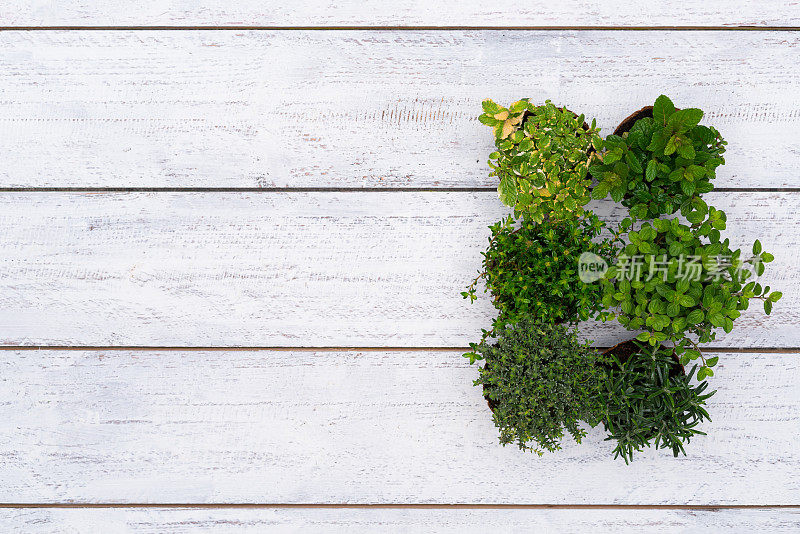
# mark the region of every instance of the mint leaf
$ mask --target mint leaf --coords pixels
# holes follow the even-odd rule
[[[671,100],[666,95],[660,95],[656,100],[653,109],[653,117],[656,122],[666,126],[668,118],[675,112],[675,107]]]
[[[645,177],[648,182],[652,182],[656,178],[657,170],[657,165],[656,161],[651,159],[647,164]]]

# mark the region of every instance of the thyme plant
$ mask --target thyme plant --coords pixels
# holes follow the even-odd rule
[[[600,364],[605,357],[591,347],[589,342],[580,342],[573,328],[525,317],[512,325],[505,325],[497,329],[495,343],[483,342],[475,348],[475,358],[485,361],[475,385],[484,385],[485,395],[493,409],[493,419],[500,432],[499,440],[503,444],[516,443],[520,449],[534,451],[539,454],[560,449],[563,436],[567,433],[579,444],[586,432],[579,422],[584,421],[593,427],[600,422],[603,404],[600,394],[606,379],[606,366]]]
[[[585,217],[568,219],[556,222],[545,220],[539,223],[525,217],[517,218],[510,216],[490,227],[492,233],[488,249],[483,254],[483,268],[462,296],[473,301],[477,298],[478,282],[483,278],[486,291],[491,293],[493,306],[499,311],[490,330],[484,330],[483,340],[493,334],[497,328],[530,317],[543,322],[561,322],[574,323],[592,318],[604,319],[607,314],[602,314],[602,288],[600,284],[586,284],[579,279],[578,262],[581,253],[591,252],[610,262],[617,252],[610,239],[599,239],[603,224],[593,213],[587,213]]]

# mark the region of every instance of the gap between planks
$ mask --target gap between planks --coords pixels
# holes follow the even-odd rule
[[[496,187],[492,186],[460,187],[321,187],[290,187],[134,187],[0,187],[0,193],[131,193],[293,193],[408,193],[412,192],[435,193],[472,192],[476,193],[496,191]],[[722,193],[795,193],[800,192],[800,186],[796,187],[756,187],[752,188],[740,187],[735,188],[727,187],[714,188],[713,192]]]
[[[161,509],[166,508],[231,509],[248,509],[271,508],[294,509],[448,509],[560,509],[591,510],[598,509],[621,510],[701,510],[706,511],[748,509],[800,509],[800,505],[775,504],[771,505],[627,505],[605,504],[412,504],[397,503],[381,504],[315,503],[303,504],[293,503],[136,503],[0,503],[0,509],[20,508],[49,509],[118,509],[141,508]]]
[[[800,31],[800,26],[752,26],[748,25],[734,26],[569,26],[425,26],[366,26],[362,25],[308,26],[282,26],[276,25],[256,26],[211,26],[207,25],[187,26],[156,25],[150,26],[117,26],[109,25],[87,26],[0,26],[0,31],[200,31],[204,30],[223,31],[314,31],[410,31],[752,31],[789,32]]]
[[[151,351],[201,351],[216,352],[249,351],[300,352],[411,352],[416,351],[439,352],[467,352],[470,347],[427,347],[421,346],[399,347],[348,347],[328,346],[306,347],[268,346],[100,346],[68,346],[46,345],[15,346],[0,346],[0,351]],[[800,353],[800,347],[704,347],[702,351],[714,353],[768,354],[785,354]],[[610,348],[599,346],[595,349],[602,350]]]

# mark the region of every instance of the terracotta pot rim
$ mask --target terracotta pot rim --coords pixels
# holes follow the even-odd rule
[[[603,351],[603,354],[612,354],[614,350],[626,345],[635,345],[636,339],[635,337],[619,343]],[[681,364],[678,357],[673,352],[673,360],[677,365],[681,372],[681,374],[685,375],[686,371],[685,367]]]
[[[612,134],[620,136],[629,131],[638,120],[646,117],[653,118],[653,106],[645,106],[634,112],[624,119],[620,123]],[[676,112],[680,110],[680,108],[675,108]]]
[[[653,116],[653,106],[645,106],[640,109],[632,113],[627,117],[621,121],[614,131],[613,135],[621,136],[625,133],[628,132],[639,119]]]

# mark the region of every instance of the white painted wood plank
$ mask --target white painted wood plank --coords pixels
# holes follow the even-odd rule
[[[6,351],[0,351],[0,417],[5,429],[0,438],[0,498],[1,502],[158,503],[455,503],[572,504],[800,504],[799,450],[795,441],[800,428],[800,357],[796,354],[721,354],[713,386],[719,390],[710,406],[713,421],[702,425],[708,436],[691,441],[687,457],[673,458],[669,451],[646,451],[628,465],[613,459],[601,428],[592,429],[582,445],[565,442],[563,451],[539,457],[510,446],[502,447],[481,390],[471,385],[478,372],[456,351],[321,352],[303,351]]]
[[[800,34],[791,32],[563,31],[138,31],[71,32],[0,32],[0,118],[4,127],[0,142],[0,187],[455,187],[494,186],[485,161],[493,146],[490,131],[476,120],[482,98],[491,97],[502,102],[528,96],[539,102],[548,98],[595,117],[606,132],[612,130],[623,118],[665,91],[680,105],[703,107],[709,121],[729,139],[728,164],[719,171],[718,187],[797,187],[800,117]]]
[[[122,532],[133,534],[152,534],[206,532],[218,534],[231,533],[313,534],[394,533],[401,534],[423,532],[430,534],[482,534],[493,531],[508,534],[520,533],[559,534],[566,532],[584,532],[616,534],[657,534],[723,532],[730,534],[749,534],[753,532],[794,533],[800,530],[800,513],[794,509],[727,509],[707,510],[639,509],[352,509],[306,509],[267,508],[221,509],[185,508],[125,508],[117,509],[0,509],[0,527],[6,532],[24,531],[28,534]]]
[[[312,0],[300,2],[203,0],[189,3],[179,1],[149,0],[72,0],[55,3],[43,0],[22,0],[0,7],[0,18],[4,25],[25,26],[91,25],[98,26],[120,25],[237,26],[248,25],[315,26],[353,25],[366,26],[455,26],[638,26],[785,26],[800,25],[800,8],[795,0],[731,0],[708,2],[700,0],[668,1],[655,4],[642,1],[609,0],[601,4],[587,0],[565,0],[557,2],[526,4],[504,0],[495,1],[489,6],[476,0],[441,0],[436,2],[363,0]]]
[[[459,295],[478,271],[491,224],[506,213],[494,193],[437,192],[243,193],[35,193],[0,193],[0,343],[7,345],[114,346],[339,346],[465,347],[495,315],[486,297],[471,305]],[[732,333],[714,343],[719,346],[747,347],[800,346],[800,235],[798,231],[798,193],[747,193],[709,194],[707,201],[728,212],[731,242],[750,246],[757,237],[776,258],[764,278],[785,294],[768,319],[755,303],[739,320]],[[585,333],[604,347],[627,338],[628,334],[615,323],[586,325]],[[594,204],[600,216],[617,221],[624,209],[609,202]]]

